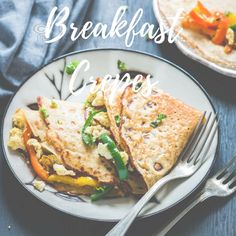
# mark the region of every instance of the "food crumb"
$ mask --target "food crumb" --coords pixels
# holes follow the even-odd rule
[[[33,185],[35,188],[36,189],[41,192],[44,190],[46,185],[44,181],[38,180],[34,180]]]

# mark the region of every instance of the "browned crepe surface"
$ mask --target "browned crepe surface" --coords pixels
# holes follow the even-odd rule
[[[128,87],[125,91],[122,100],[123,109],[122,110],[122,114],[121,137],[126,143],[129,149],[132,164],[142,176],[148,188],[149,188],[158,180],[170,171],[176,162],[180,154],[198,123],[202,115],[202,113],[165,93],[160,90],[153,91],[151,96],[143,96],[141,91],[138,93],[133,92],[131,87]],[[156,120],[159,114],[165,114],[167,117],[156,128],[151,127],[150,123]]]
[[[41,106],[47,110],[48,116],[46,119],[46,139],[49,145],[53,146],[58,154],[59,152],[66,166],[76,171],[82,175],[86,175],[96,178],[100,183],[109,184],[115,184],[117,181],[114,167],[111,163],[104,160],[98,155],[96,148],[87,148],[84,144],[82,140],[81,131],[84,124],[84,117],[82,107],[82,105],[73,103],[56,100],[54,100],[57,105],[57,108],[52,108],[51,105],[52,100],[43,97],[41,100]],[[38,113],[39,117],[41,115]]]

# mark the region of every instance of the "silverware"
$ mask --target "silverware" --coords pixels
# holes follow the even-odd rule
[[[204,187],[199,194],[196,195],[194,199],[191,200],[191,201],[185,209],[178,214],[177,215],[172,221],[165,226],[162,230],[155,234],[152,235],[155,236],[162,236],[166,235],[169,230],[181,219],[194,207],[198,204],[202,202],[211,197],[224,197],[228,196],[232,194],[236,191],[236,155],[223,169],[217,172],[212,178],[208,179]]]
[[[217,130],[218,125],[215,113],[213,116],[211,112],[206,118],[206,111],[201,118],[192,136],[185,149],[180,156],[178,164],[174,167],[170,173],[162,178],[152,186],[148,192],[141,198],[124,218],[117,223],[105,236],[123,236],[126,232],[141,210],[145,205],[156,193],[162,186],[171,181],[175,179],[181,178],[188,177],[194,174],[199,168],[206,159],[209,148],[213,141]]]

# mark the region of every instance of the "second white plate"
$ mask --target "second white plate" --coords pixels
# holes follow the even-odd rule
[[[176,40],[175,42],[180,51],[188,57],[210,68],[211,69],[216,71],[221,74],[231,77],[236,78],[236,70],[234,69],[227,68],[210,61],[198,55],[190,48],[184,43],[180,40]],[[158,22],[162,22],[162,23],[166,29],[167,28],[169,27],[165,24],[165,20],[163,20],[161,14],[159,10],[158,1],[159,0],[153,0],[153,10],[156,18]]]

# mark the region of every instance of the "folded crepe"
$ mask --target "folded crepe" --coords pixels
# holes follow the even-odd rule
[[[83,105],[79,104],[56,100],[52,100],[41,96],[38,100],[38,104],[40,109],[36,111],[27,109],[21,109],[17,111],[13,119],[13,121],[17,115],[17,120],[20,117],[22,123],[26,123],[30,128],[34,142],[34,148],[40,147],[44,150],[44,154],[40,153],[39,160],[46,170],[49,164],[57,164],[65,166],[66,170],[78,176],[89,176],[97,182],[97,187],[111,185],[116,187],[109,193],[109,196],[124,196],[125,192],[119,184],[115,170],[114,165],[110,162],[104,159],[99,156],[96,148],[87,148],[83,143],[81,136],[81,131],[85,120],[84,115]],[[52,183],[61,191],[71,192],[79,194],[93,194],[95,187],[86,186],[78,187],[68,186],[60,182]],[[12,136],[10,131],[9,146],[14,149],[23,149],[24,144],[20,144],[19,142],[23,143],[23,138],[16,138],[15,132]],[[41,110],[42,109],[47,113],[46,117],[43,117]],[[20,129],[15,127],[12,130]],[[18,144],[16,145],[16,141],[17,140]],[[26,124],[20,126],[26,126]],[[52,161],[52,156],[54,156]]]
[[[24,149],[21,136],[16,138],[15,133],[23,135],[24,126],[28,125],[34,139],[30,141],[39,157],[39,161],[49,175],[58,174],[52,165],[56,164],[63,167],[63,173],[69,174],[70,178],[89,177],[96,181],[96,186],[83,186],[75,187],[60,183],[60,179],[54,184],[60,191],[73,192],[80,194],[91,194],[97,186],[115,186],[108,196],[123,196],[128,193],[137,194],[143,194],[157,181],[171,170],[202,116],[201,112],[189,106],[158,89],[153,89],[150,95],[145,95],[147,88],[147,84],[144,79],[140,91],[134,91],[132,86],[128,86],[113,93],[111,86],[107,86],[104,91],[100,89],[89,94],[85,105],[40,97],[38,99],[39,110],[18,110],[13,118],[14,132],[10,131],[9,146],[14,149]],[[105,132],[113,141],[113,151],[120,153],[120,160],[128,171],[128,177],[121,179],[118,173],[119,170],[111,151],[108,147],[108,143],[101,143],[101,137]],[[86,134],[94,138],[93,145],[87,145],[83,138],[83,129],[91,114],[99,109],[86,129]],[[163,119],[156,122],[161,114]],[[18,118],[24,116],[24,121]],[[102,82],[98,80],[98,86]]]
[[[110,122],[110,129],[118,145],[130,155],[129,149],[125,142],[122,138],[120,132],[120,128],[121,126],[117,124],[115,117],[122,117],[122,97],[124,93],[125,89],[126,88],[120,89],[114,93],[113,93],[112,89],[113,88],[108,86],[105,90],[104,93],[104,100]],[[129,187],[131,193],[137,195],[144,194],[147,190],[147,189],[146,185],[142,178],[141,174],[131,167],[131,171],[129,172],[129,176],[127,180],[127,183]]]
[[[84,116],[83,105],[79,104],[56,100],[57,107],[56,109],[51,107],[51,100],[45,97],[41,97],[38,102],[40,107],[46,109],[48,116],[45,120],[48,128],[47,137],[48,142],[59,152],[61,153],[61,156],[65,165],[78,172],[84,175],[87,175],[96,178],[100,182],[106,184],[114,184],[118,182],[115,173],[114,166],[109,162],[99,157],[96,148],[87,148],[84,144],[81,137],[81,131],[85,121]]]
[[[141,175],[148,189],[162,177],[168,173],[175,164],[180,154],[183,150],[191,135],[202,117],[202,113],[165,93],[162,91],[157,89],[153,90],[150,96],[143,96],[145,87],[137,93],[134,92],[131,87],[127,87],[122,98],[122,119],[120,131],[121,138],[124,140],[129,150],[132,165]],[[151,121],[155,124],[157,117],[161,114],[166,117],[156,126],[151,126]]]
[[[120,89],[115,92],[108,85],[104,92],[104,100],[110,122],[110,129],[119,147],[127,153],[129,157],[129,164],[133,171],[129,172],[129,177],[127,180],[131,192],[135,194],[144,194],[153,184],[170,171],[175,164],[179,156],[197,125],[202,116],[202,112],[199,111],[170,96],[157,88],[153,88],[151,94],[147,94],[148,88],[148,84],[143,80],[142,88],[138,91],[134,91],[133,86],[128,86],[124,89]],[[167,117],[156,127],[152,127],[151,123],[157,119],[159,114],[163,114]],[[120,116],[120,123],[117,124],[115,117]]]
[[[178,23],[175,29],[176,32],[182,31],[179,38],[183,44],[199,56],[204,58],[209,61],[224,67],[232,69],[236,69],[236,50],[234,50],[229,54],[225,54],[223,46],[214,44],[209,38],[198,32],[193,30],[185,29],[181,26],[181,19],[179,19]],[[156,0],[161,17],[161,19],[166,26],[170,28],[178,11],[181,9],[184,9],[183,16],[196,6],[197,0]],[[214,11],[227,12],[231,12],[235,11],[236,7],[236,1],[230,0],[226,0],[222,2],[222,0],[202,0],[201,2],[210,10]]]

